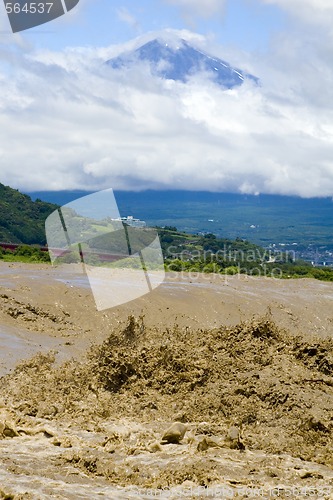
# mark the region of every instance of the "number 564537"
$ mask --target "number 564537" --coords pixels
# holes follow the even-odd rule
[[[28,14],[34,14],[36,13],[41,14],[45,13],[49,14],[53,6],[53,2],[27,2],[22,5],[20,3],[6,2],[6,10],[8,14],[14,13],[17,14],[23,13]]]

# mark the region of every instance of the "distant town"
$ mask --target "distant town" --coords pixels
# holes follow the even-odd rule
[[[130,215],[130,216],[116,218],[112,218],[111,221],[123,222],[124,223],[132,227],[143,228],[141,227],[146,227],[146,222],[134,217],[135,216]]]
[[[327,246],[321,246],[311,245],[311,244],[306,247],[301,246],[296,243],[289,244],[286,243],[270,244],[268,249],[275,253],[279,253],[282,251],[288,253],[293,260],[302,260],[311,263],[314,267],[320,266],[329,267],[333,267],[333,244],[331,247]]]

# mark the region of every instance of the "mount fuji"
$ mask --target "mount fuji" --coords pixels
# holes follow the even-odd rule
[[[176,81],[187,82],[190,77],[200,72],[205,72],[209,77],[223,88],[230,89],[239,86],[247,79],[257,83],[259,82],[258,78],[237,68],[233,68],[230,64],[225,61],[207,54],[191,46],[188,42],[181,38],[171,43],[165,40],[156,38],[148,42],[136,49],[122,54],[107,61],[106,64],[115,69],[131,68],[139,61],[148,62],[153,74],[162,78]]]

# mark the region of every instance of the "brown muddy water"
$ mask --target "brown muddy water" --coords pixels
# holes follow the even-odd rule
[[[78,267],[53,268],[46,265],[7,264],[0,261],[0,445],[0,498],[22,499],[243,498],[333,498],[333,331],[332,284],[309,280],[280,281],[266,278],[223,277],[208,275],[168,275],[164,284],[149,295],[114,309],[98,312],[85,277]],[[185,434],[178,442],[163,442],[162,437],[175,420],[187,426]]]

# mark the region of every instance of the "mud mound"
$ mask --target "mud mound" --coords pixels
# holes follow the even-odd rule
[[[14,297],[7,293],[0,293],[0,308],[2,313],[6,316],[15,320],[14,324],[23,325],[26,329],[36,331],[46,331],[50,332],[54,331],[59,332],[66,332],[67,335],[75,330],[73,323],[68,319],[69,313],[64,310],[62,310],[56,314],[46,308],[39,307],[32,304],[28,301],[23,301],[15,299]]]
[[[244,447],[251,450],[263,450],[270,453],[288,453],[296,457],[332,466],[333,392],[332,367],[333,344],[331,340],[315,339],[309,344],[278,329],[269,317],[257,319],[229,328],[191,330],[177,327],[163,330],[146,328],[143,318],[137,320],[130,316],[126,329],[112,333],[102,345],[92,347],[85,360],[68,362],[60,367],[54,367],[54,354],[40,355],[18,366],[13,374],[2,379],[2,391],[8,404],[15,407],[20,414],[74,422],[96,429],[108,418],[132,418],[147,422],[180,420],[192,424],[197,434],[220,436],[231,425],[237,425],[241,430]]]
[[[3,491],[5,490],[0,489],[0,499],[7,500],[33,500],[33,496],[28,493],[20,494],[17,495],[13,493],[7,492]]]
[[[332,342],[331,340],[321,341],[320,343],[316,342],[310,343],[305,343],[300,340],[300,341],[295,344],[294,351],[295,357],[300,360],[308,367],[313,370],[314,369],[327,375],[333,377],[333,365]]]

